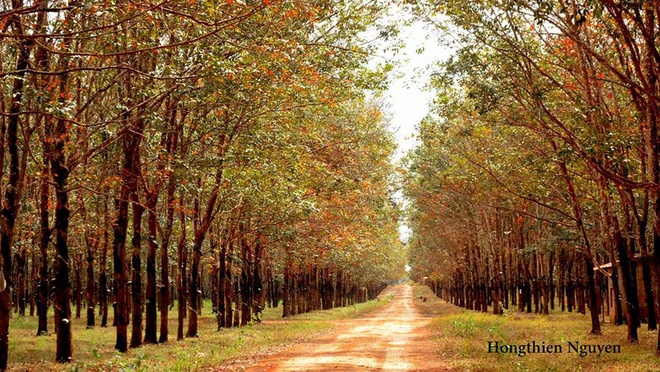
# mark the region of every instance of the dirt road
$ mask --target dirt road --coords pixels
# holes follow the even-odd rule
[[[430,318],[422,317],[415,307],[416,301],[422,301],[413,297],[412,287],[406,285],[389,288],[396,294],[389,304],[364,318],[342,321],[336,331],[305,343],[299,344],[287,350],[271,356],[257,364],[250,367],[246,371],[363,371],[367,370],[390,371],[447,371],[445,367],[434,351],[433,344],[425,327]]]

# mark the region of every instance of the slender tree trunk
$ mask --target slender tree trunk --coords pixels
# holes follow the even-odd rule
[[[230,258],[233,253],[233,243],[229,239],[223,246],[226,250],[225,254],[226,260],[225,258],[224,285],[223,289],[225,297],[224,301],[225,307],[225,315],[224,326],[228,328],[232,327],[232,318],[233,314],[232,303],[233,294],[232,289],[232,263]]]
[[[37,336],[48,335],[47,316],[49,301],[48,258],[48,245],[50,240],[49,215],[48,204],[50,197],[49,177],[50,171],[50,146],[47,140],[50,136],[52,125],[46,115],[39,115],[36,122],[44,126],[40,129],[42,148],[42,161],[40,175],[40,201],[39,205],[40,215],[40,235],[39,246],[40,254],[39,269],[36,290],[33,295],[36,299],[38,322]],[[47,41],[42,39],[35,53],[35,66],[46,72],[49,68],[48,52],[45,47]],[[46,12],[40,12],[37,16],[37,28],[41,33],[46,34]],[[0,168],[4,167],[4,118],[0,132],[0,164]],[[51,81],[51,77],[44,77],[40,79],[39,88],[44,92]],[[3,173],[0,169],[0,181]]]
[[[241,301],[240,282],[240,278],[236,278],[233,283],[234,301],[234,310],[232,322],[234,327],[240,327],[240,317]]]
[[[223,160],[219,160],[218,168],[215,178],[215,184],[212,190],[203,216],[198,228],[195,231],[191,269],[190,301],[191,305],[189,308],[189,317],[187,337],[198,337],[197,331],[198,309],[197,305],[201,295],[200,276],[199,268],[201,256],[201,249],[216,212],[215,209],[222,180]],[[221,143],[219,154],[220,159],[224,159],[225,149],[225,139],[223,136]]]
[[[241,326],[245,326],[251,321],[252,313],[251,315],[252,305],[252,287],[251,280],[252,274],[250,268],[251,262],[251,250],[247,242],[246,231],[241,231],[241,260],[242,260],[240,281],[241,291],[241,301],[240,305],[241,313]]]
[[[57,325],[57,342],[56,361],[61,362],[71,362],[73,348],[72,344],[70,294],[70,286],[69,273],[71,262],[68,251],[68,229],[69,223],[68,190],[67,182],[69,170],[66,166],[64,149],[67,138],[67,124],[64,119],[59,119],[55,128],[53,140],[53,155],[51,159],[51,174],[55,184],[56,209],[55,209],[56,257],[54,267],[55,277],[53,303],[55,311],[55,321]],[[61,74],[60,79],[60,95],[62,102],[68,94],[67,74]],[[64,66],[67,61],[63,61]]]
[[[227,308],[226,305],[226,267],[227,241],[227,234],[223,233],[220,244],[221,246],[218,259],[218,289],[217,312],[217,319],[218,331],[222,328],[226,327],[225,320]]]
[[[148,234],[149,232],[148,243],[148,248],[146,269],[147,273],[146,302],[145,332],[144,343],[157,343],[157,321],[156,276],[156,265],[157,243],[156,239],[157,227],[157,221],[156,208],[158,197],[157,192],[147,193]]]
[[[252,310],[254,314],[260,313],[264,309],[265,305],[262,275],[262,264],[263,248],[261,240],[261,232],[259,231],[255,241],[252,287],[253,300],[252,305]],[[320,307],[320,297],[319,299],[319,309]]]
[[[197,327],[198,323],[198,299],[201,293],[201,290],[199,280],[199,267],[201,256],[201,241],[196,236],[192,254],[193,253],[191,265],[190,290],[189,294],[190,300],[190,304],[188,307],[189,312],[188,321],[188,329],[186,335],[188,337],[198,337]]]
[[[168,252],[173,229],[174,213],[174,204],[175,202],[174,193],[177,182],[173,174],[170,178],[167,195],[167,219],[164,236],[162,238],[161,257],[161,275],[160,298],[160,311],[161,315],[160,322],[160,331],[159,342],[163,343],[168,341],[169,300],[170,296],[169,271],[169,259]]]
[[[549,286],[549,293],[550,309],[553,310],[555,309],[555,286],[554,281],[555,255],[554,251],[550,253],[549,262],[548,280]]]
[[[29,316],[32,317],[35,315],[35,304],[37,288],[36,287],[36,271],[37,273],[36,264],[36,259],[35,250],[31,248],[31,252],[30,263],[31,261],[29,277],[28,281],[30,285],[28,289],[28,293],[26,295],[29,299]]]
[[[126,352],[128,349],[128,341],[127,330],[129,318],[128,307],[127,271],[128,267],[126,261],[126,237],[128,221],[128,209],[129,187],[125,180],[123,185],[118,203],[117,216],[113,224],[114,235],[113,248],[114,276],[114,284],[116,287],[116,294],[114,306],[115,310],[116,340],[115,349],[121,352]],[[123,176],[124,180],[130,171],[130,154],[125,154]]]
[[[631,257],[626,240],[623,236],[617,216],[611,211],[610,204],[610,196],[607,190],[607,183],[601,176],[599,184],[601,198],[603,198],[606,220],[608,228],[611,232],[612,245],[616,251],[619,261],[619,267],[621,271],[626,299],[626,324],[628,332],[628,342],[633,343],[637,343],[638,339],[638,334],[637,330],[639,323],[639,302],[636,281],[634,275]]]
[[[283,312],[282,317],[286,318],[293,315],[290,309],[291,304],[290,295],[291,288],[290,287],[290,283],[291,277],[290,268],[288,260],[286,261],[284,268],[283,294]]]
[[[82,267],[82,254],[73,254],[74,272],[74,288],[73,301],[75,305],[75,319],[80,319],[81,315],[82,301],[82,279],[81,275]]]
[[[87,255],[86,259],[87,263],[86,272],[87,279],[86,286],[86,292],[87,314],[87,323],[86,328],[91,329],[95,327],[95,292],[94,269],[94,252],[96,249],[92,247],[92,245],[88,243],[87,248]],[[98,249],[98,239],[94,238],[95,241],[94,246]]]
[[[48,259],[48,246],[50,239],[50,235],[48,203],[50,198],[48,181],[49,167],[48,165],[50,161],[47,155],[50,151],[47,147],[47,142],[44,138],[43,144],[44,152],[44,163],[42,166],[40,194],[40,230],[41,234],[40,239],[40,262],[37,291],[37,306],[38,324],[37,335],[48,335],[48,319],[47,315],[49,300]]]
[[[122,187],[120,198],[118,202],[117,217],[113,223],[114,236],[113,247],[114,277],[114,284],[116,287],[115,304],[114,302],[116,330],[117,331],[115,349],[121,352],[127,351],[128,347],[127,326],[128,328],[128,303],[127,276],[126,272],[128,268],[126,261],[126,237],[128,221],[128,209],[129,187],[126,179],[130,170],[131,153],[125,154],[123,175],[124,183]]]
[[[142,218],[144,209],[137,197],[137,190],[133,189],[133,230],[132,245],[133,249],[132,254],[132,285],[131,283],[132,304],[131,308],[132,314],[132,331],[130,347],[134,348],[142,345],[142,317],[143,307],[142,298],[141,253],[141,244]],[[135,169],[140,165],[138,160]],[[136,156],[139,160],[139,155]]]
[[[129,320],[129,304],[127,271],[128,267],[126,260],[126,246],[128,219],[129,198],[131,198],[137,188],[137,164],[139,164],[139,144],[141,140],[142,128],[135,128],[127,130],[123,138],[123,150],[124,156],[122,168],[122,184],[116,219],[113,223],[114,236],[113,249],[114,271],[114,279],[117,290],[116,295],[116,315],[117,337],[115,347],[120,353],[128,350],[128,339],[127,332]],[[135,207],[139,203],[134,203],[134,234],[133,243],[136,243],[135,234],[136,218],[139,226],[139,218],[142,212]],[[136,283],[132,283],[134,292],[140,292],[136,288]],[[128,119],[128,114],[125,114],[125,119]],[[132,268],[135,268],[135,261]]]
[[[16,255],[16,287],[15,291],[17,307],[17,312],[19,316],[25,316],[26,300],[25,294],[26,282],[26,251],[25,247],[20,247]]]
[[[159,342],[163,343],[168,341],[169,300],[171,295],[170,290],[169,258],[168,253],[170,243],[173,229],[175,199],[174,195],[176,187],[177,178],[174,174],[170,174],[167,192],[167,217],[164,235],[162,236],[161,259],[161,263],[160,312],[161,314]],[[176,103],[171,103],[168,105],[170,112],[170,127],[174,131],[168,135],[166,142],[166,147],[170,155],[170,167],[174,168],[174,153],[179,149],[179,136],[183,129],[183,124],[177,124],[177,118],[179,110],[176,109]],[[185,118],[181,117],[179,123],[182,123]]]
[[[108,208],[107,196],[103,195],[103,217],[104,221],[103,236],[103,240],[99,265],[99,296],[101,319],[101,327],[107,327],[108,309],[108,297],[110,290],[108,286],[107,275],[107,255],[109,244],[109,221],[108,217],[109,213]]]
[[[178,263],[179,265],[177,282],[178,288],[177,287],[178,297],[178,317],[177,340],[181,340],[185,337],[183,331],[186,308],[186,293],[187,287],[185,278],[186,276],[186,258],[187,254],[185,245],[186,243],[186,230],[185,213],[183,208],[184,204],[184,198],[181,194],[179,205],[180,210],[181,236],[178,245]]]

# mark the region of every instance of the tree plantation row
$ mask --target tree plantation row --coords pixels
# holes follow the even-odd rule
[[[7,369],[11,316],[38,316],[37,336],[55,331],[57,344],[56,361],[67,362],[73,359],[71,323],[84,316],[88,327],[115,325],[117,351],[169,340],[168,317],[178,318],[177,339],[198,336],[197,322],[202,300],[211,300],[219,329],[250,323],[266,305],[283,305],[283,316],[358,302],[376,296],[385,281],[402,276],[404,257],[397,231],[398,212],[390,196],[392,187],[390,158],[395,146],[379,108],[364,98],[364,91],[380,89],[388,65],[369,70],[365,66],[371,49],[360,37],[368,29],[377,29],[384,38],[394,30],[377,22],[384,8],[378,2],[302,1],[117,1],[1,0],[0,5],[0,196],[2,203],[0,243],[0,369]],[[168,313],[176,305],[176,316]]]
[[[406,2],[415,13],[449,35],[456,55],[439,66],[431,81],[437,93],[433,112],[419,126],[420,146],[408,156],[406,193],[411,202],[407,217],[414,232],[410,242],[412,272],[417,278],[427,277],[437,294],[460,306],[502,314],[503,308],[547,314],[554,307],[589,313],[592,334],[600,334],[600,323],[610,315],[616,324],[626,323],[628,341],[636,343],[640,324],[646,322],[651,330],[657,329],[660,274],[660,141],[658,134],[660,115],[660,55],[657,42],[660,30],[660,1],[485,0],[479,1]]]

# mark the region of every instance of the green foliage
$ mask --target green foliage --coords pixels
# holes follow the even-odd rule
[[[455,319],[450,322],[454,330],[454,335],[461,337],[471,336],[474,331],[474,319],[469,316],[465,319]]]
[[[55,1],[9,10],[14,16],[0,20],[4,41],[0,45],[0,88],[5,119],[10,108],[20,106],[20,159],[26,158],[21,210],[11,254],[22,252],[35,264],[41,225],[52,226],[55,206],[48,163],[54,143],[63,144],[67,162],[69,207],[68,250],[77,261],[73,273],[82,273],[83,255],[90,248],[95,270],[111,271],[113,230],[123,189],[129,185],[136,190],[130,201],[146,205],[150,198],[159,198],[148,212],[155,212],[158,224],[155,238],[142,233],[143,242],[166,242],[172,261],[178,241],[189,250],[193,238],[204,242],[200,272],[206,281],[221,243],[230,246],[228,259],[237,275],[246,260],[231,250],[237,242],[264,247],[262,267],[271,266],[280,277],[286,264],[297,270],[309,266],[348,271],[364,285],[400,276],[404,266],[403,252],[396,238],[398,210],[389,203],[391,185],[389,158],[396,146],[378,107],[364,98],[367,91],[382,90],[391,67],[388,63],[372,68],[367,65],[376,48],[364,38],[368,30],[378,30],[382,38],[396,35],[396,27],[381,19],[389,4],[382,2],[327,1],[313,2],[267,1],[184,1],[159,4],[93,1],[72,4]],[[115,357],[107,369],[140,370],[146,361],[140,356],[133,359]],[[59,138],[52,137],[53,125],[60,120],[66,121],[67,133]],[[26,47],[30,71],[17,70],[17,60]],[[0,177],[8,176],[7,156],[2,155]],[[25,84],[20,96],[11,93],[17,79]],[[93,358],[102,359],[102,345],[93,344]],[[101,251],[109,257],[106,267],[99,268]],[[136,156],[125,159],[126,148],[138,149]],[[51,195],[44,195],[39,187],[44,174],[45,184]],[[20,0],[11,6],[24,7]]]
[[[235,360],[243,360],[266,350],[276,350],[291,344],[332,330],[336,320],[356,318],[385,305],[391,300],[391,296],[387,296],[378,301],[371,301],[347,307],[302,314],[283,321],[281,317],[281,308],[268,308],[264,310],[264,318],[267,322],[246,327],[217,330],[214,318],[215,314],[211,313],[210,304],[206,303],[200,319],[200,332],[204,335],[201,339],[193,338],[156,345],[149,345],[124,353],[119,353],[112,349],[114,333],[113,327],[86,330],[84,321],[75,320],[73,324],[75,334],[74,347],[78,355],[75,362],[67,366],[56,364],[51,356],[54,354],[55,345],[53,341],[54,335],[48,336],[34,337],[36,318],[25,317],[19,328],[17,324],[12,324],[12,345],[22,345],[13,355],[13,362],[17,369],[34,370],[131,371],[185,371],[217,367]],[[176,319],[170,318],[170,327],[176,328]],[[40,348],[35,347],[41,341]]]
[[[653,354],[655,333],[647,331],[640,335],[640,345],[627,344],[619,327],[612,324],[603,324],[603,335],[588,335],[588,323],[584,323],[583,314],[556,311],[547,316],[512,312],[503,317],[461,309],[435,297],[427,287],[416,287],[415,296],[428,296],[427,307],[435,312],[429,327],[440,358],[448,362],[450,367],[458,370],[477,369],[483,371],[519,370],[526,371],[557,371],[574,370],[597,371],[605,369],[620,371],[644,371],[653,370],[656,362]],[[533,340],[539,343],[564,345],[563,353],[551,354],[526,354],[523,358],[516,354],[488,353],[488,342],[496,341],[507,345],[514,344],[525,344]],[[568,341],[604,345],[621,345],[622,352],[618,354],[589,355],[583,358],[566,352],[566,346]],[[462,332],[469,320],[472,328],[471,332]]]

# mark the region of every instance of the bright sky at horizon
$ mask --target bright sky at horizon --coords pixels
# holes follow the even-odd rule
[[[402,26],[400,35],[406,44],[396,55],[384,56],[395,63],[395,67],[388,90],[383,94],[383,100],[385,104],[384,111],[390,118],[390,129],[394,134],[398,147],[392,161],[396,164],[411,150],[416,146],[416,125],[428,114],[435,94],[426,88],[434,64],[449,57],[452,51],[441,45],[431,31],[426,28],[422,22],[416,22],[408,26]],[[400,221],[399,232],[401,241],[406,242],[410,237],[411,231],[404,221]],[[405,204],[402,193],[400,189],[394,194],[394,198]]]
[[[418,21],[409,26],[402,26],[400,35],[406,44],[395,56],[386,56],[396,63],[388,89],[383,96],[385,103],[385,111],[391,117],[390,128],[395,136],[398,147],[393,160],[397,162],[409,151],[415,147],[416,125],[426,116],[430,109],[434,95],[426,88],[433,65],[439,61],[449,57],[452,51],[439,44],[432,31],[428,30],[422,22]]]

